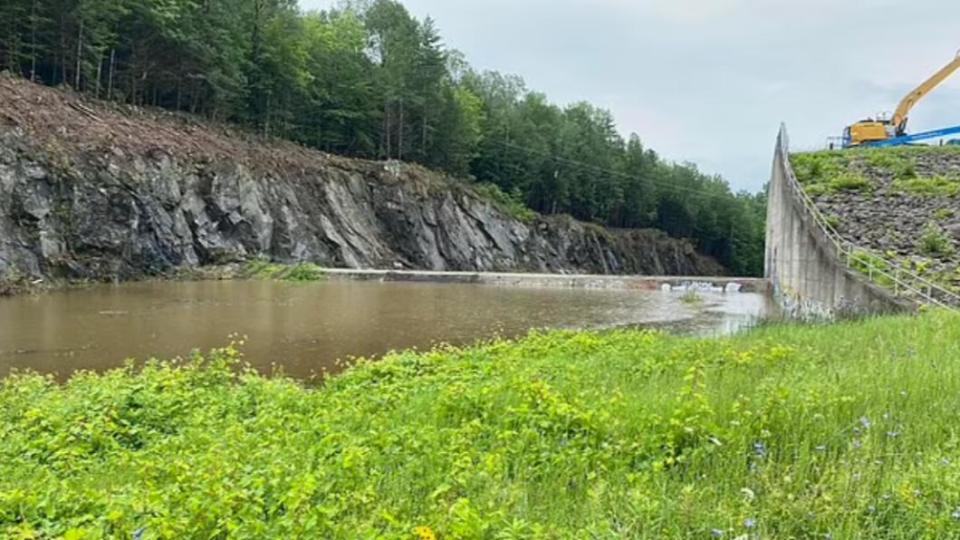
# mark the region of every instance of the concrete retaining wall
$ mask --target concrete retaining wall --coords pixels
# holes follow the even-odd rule
[[[786,128],[782,128],[777,142],[768,194],[765,275],[772,285],[776,299],[787,315],[799,318],[833,318],[850,314],[894,312],[915,309],[913,304],[897,298],[886,290],[870,282],[862,275],[850,269],[838,255],[838,249],[797,192],[801,190],[790,165]]]

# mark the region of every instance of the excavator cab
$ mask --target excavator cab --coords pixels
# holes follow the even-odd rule
[[[863,120],[845,128],[843,136],[843,147],[855,147],[888,140],[905,136],[909,113],[915,105],[960,68],[960,51],[954,59],[902,99],[891,119],[884,118]]]
[[[869,143],[886,140],[892,137],[893,127],[890,121],[866,119],[845,128],[843,137],[844,147],[854,147]]]

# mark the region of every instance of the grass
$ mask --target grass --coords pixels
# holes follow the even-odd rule
[[[808,194],[813,196],[844,191],[870,191],[873,186],[867,177],[858,171],[849,169],[851,164],[849,151],[841,152],[832,151],[824,152],[794,154],[790,159],[798,180],[804,187]]]
[[[518,342],[494,342],[473,348],[397,353],[378,363],[365,363],[313,390],[283,378],[265,378],[239,367],[239,353],[231,347],[178,364],[152,362],[141,370],[130,367],[99,375],[80,373],[62,386],[38,375],[16,374],[0,382],[0,534],[13,538],[131,538],[139,530],[144,538],[388,538],[493,539],[738,538],[957,538],[960,532],[960,316],[937,313],[814,327],[765,327],[735,338],[703,340],[636,331],[535,333]]]
[[[313,282],[325,279],[326,275],[322,267],[311,263],[301,263],[293,265],[274,263],[264,259],[256,259],[247,263],[240,273],[242,277],[249,279],[268,279],[297,282]]]
[[[931,177],[918,177],[907,179],[899,179],[894,181],[893,187],[897,190],[906,193],[925,196],[940,197],[956,197],[960,192],[960,178],[940,175]]]

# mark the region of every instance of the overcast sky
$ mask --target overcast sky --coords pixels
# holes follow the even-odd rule
[[[695,162],[705,172],[722,174],[736,189],[758,190],[768,178],[775,136],[780,122],[786,122],[794,149],[824,147],[828,136],[839,135],[844,125],[863,117],[893,110],[903,95],[949,61],[960,48],[960,0],[402,0],[415,17],[433,16],[448,47],[462,51],[474,67],[521,75],[532,89],[544,92],[560,105],[583,99],[612,111],[623,134],[638,133],[645,143],[670,160]],[[960,124],[960,73],[917,107],[911,117],[911,131]],[[300,0],[304,9],[325,9],[335,4],[334,0]]]

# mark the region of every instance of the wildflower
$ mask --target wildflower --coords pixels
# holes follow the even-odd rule
[[[876,513],[876,507],[873,505],[869,505],[867,509],[867,510],[869,514],[873,514]]]
[[[951,517],[955,520],[956,520],[960,521],[960,507],[958,507],[951,513]]]
[[[414,534],[417,538],[417,540],[436,540],[436,535],[430,527],[420,526],[413,529]]]
[[[762,441],[758,441],[753,444],[753,448],[755,456],[759,458],[764,458],[767,453],[767,448]]]
[[[865,429],[869,429],[872,425],[871,421],[865,416],[864,416],[860,418],[860,422],[861,426]]]
[[[748,529],[753,529],[757,526],[757,522],[756,519],[752,518],[747,518],[744,522],[744,527]]]
[[[900,432],[896,431],[891,431],[886,433],[889,438],[896,438],[900,436]]]
[[[724,531],[720,529],[712,529],[711,531],[711,535],[715,538],[722,538],[724,535]]]
[[[825,452],[827,449],[828,448],[824,445],[819,445],[821,446],[818,446],[814,449],[818,452]]]
[[[143,527],[136,529],[133,533],[133,540],[142,540],[146,529],[145,527]]]
[[[748,488],[745,487],[740,490],[741,492],[744,496],[745,500],[749,502],[754,500],[756,497],[755,493],[752,489]]]
[[[862,441],[859,439],[855,439],[853,443],[853,447],[854,449],[858,449],[862,448]]]

